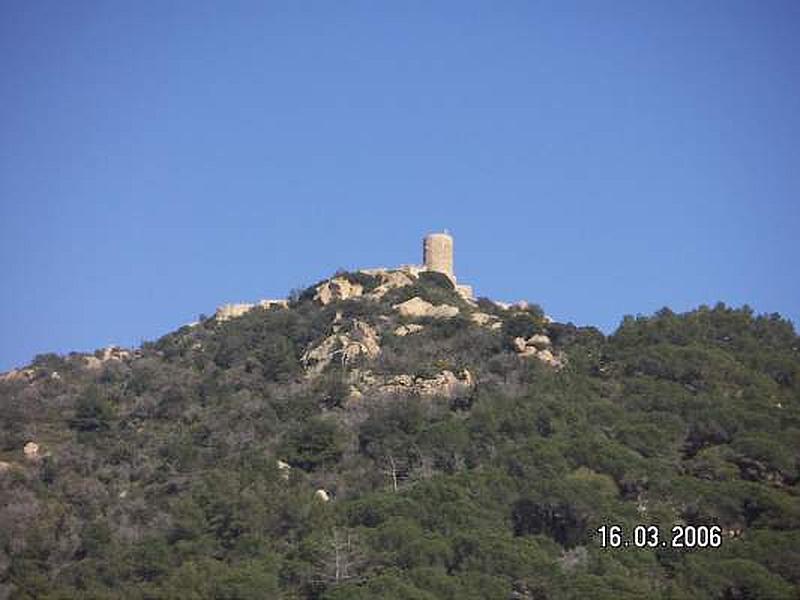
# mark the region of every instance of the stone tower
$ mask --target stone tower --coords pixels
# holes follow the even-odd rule
[[[425,270],[440,272],[445,274],[455,282],[455,278],[453,268],[453,239],[448,233],[433,233],[425,236],[423,244],[423,259]]]

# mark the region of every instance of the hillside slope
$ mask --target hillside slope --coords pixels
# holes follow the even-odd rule
[[[257,306],[232,319],[206,319],[132,351],[106,350],[93,355],[39,356],[28,368],[2,376],[0,391],[0,598],[403,598],[407,599],[718,598],[796,598],[800,592],[800,340],[788,321],[722,305],[678,315],[664,309],[652,317],[626,318],[614,334],[550,322],[537,306],[505,306],[461,298],[444,276],[344,273],[296,295],[287,306]],[[705,548],[602,548],[598,527],[620,526],[627,541],[637,525],[656,525],[671,547],[673,525],[720,528],[720,546]]]

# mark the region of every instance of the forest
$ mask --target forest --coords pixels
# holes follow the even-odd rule
[[[650,316],[625,316],[614,333],[550,321],[538,305],[500,306],[485,298],[470,304],[438,277],[423,277],[413,285],[393,289],[378,299],[351,298],[319,303],[312,287],[293,294],[288,308],[257,308],[227,322],[208,317],[112,359],[98,351],[93,362],[81,353],[38,355],[21,376],[2,378],[0,390],[0,598],[31,599],[416,599],[788,599],[800,596],[800,340],[792,324],[778,315],[718,304],[679,314],[665,308]],[[637,526],[655,526],[666,541],[673,527],[712,528],[721,536],[717,547],[602,547],[598,528],[616,525],[628,540]],[[376,332],[381,352],[336,359],[310,375],[304,360],[309,348],[358,321]],[[441,394],[365,385],[354,395],[354,381],[429,380],[444,372],[469,373],[470,383]],[[412,297],[460,308],[454,318],[404,317],[393,307]],[[517,352],[515,339],[546,335],[563,364],[555,366]],[[380,283],[364,273],[340,274],[370,291]],[[412,335],[398,333],[409,323],[421,325]],[[470,317],[487,314],[495,328]]]

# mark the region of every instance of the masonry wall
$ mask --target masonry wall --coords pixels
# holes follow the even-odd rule
[[[442,233],[428,234],[424,239],[423,244],[423,261],[426,269],[443,273],[454,279],[453,264],[453,239],[450,235]]]

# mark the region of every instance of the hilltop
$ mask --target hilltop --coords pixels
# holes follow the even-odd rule
[[[134,349],[104,349],[93,354],[41,355],[25,368],[0,376],[0,597],[29,598],[632,598],[795,598],[800,590],[800,340],[788,320],[722,304],[677,315],[666,308],[649,317],[626,317],[615,333],[551,321],[536,304],[506,305],[475,297],[446,273],[429,270],[387,269],[337,274],[281,301],[238,305]],[[601,548],[596,529],[606,524],[632,531],[636,524],[657,525],[666,539],[673,525],[720,527],[721,545],[716,548]]]

